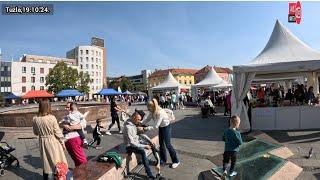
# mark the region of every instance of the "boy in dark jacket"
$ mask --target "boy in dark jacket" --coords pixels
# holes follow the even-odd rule
[[[230,177],[238,175],[237,174],[237,173],[234,169],[236,161],[237,152],[239,151],[239,146],[243,143],[242,140],[240,132],[235,129],[239,128],[240,122],[240,118],[237,116],[232,116],[230,120],[230,128],[224,131],[223,138],[224,143],[225,141],[225,150],[223,156],[223,168],[224,174],[222,175],[226,176],[227,175],[227,171],[226,168],[231,158],[231,166],[229,171],[229,175]]]
[[[96,142],[97,142],[97,146],[94,148],[98,149],[100,148],[101,138],[103,136],[100,129],[103,128],[104,128],[101,124],[101,119],[100,119],[96,120],[96,122],[97,124],[93,132],[93,140],[94,141],[90,142],[89,146],[91,146]]]

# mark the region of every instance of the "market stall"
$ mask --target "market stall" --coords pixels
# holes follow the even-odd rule
[[[190,87],[179,83],[173,76],[171,73],[170,71],[164,81],[157,86],[150,88],[149,95],[150,98],[154,94],[170,92],[176,92],[174,93],[179,94],[181,91],[181,89],[190,89]]]
[[[211,87],[218,85],[224,85],[229,84],[221,78],[216,72],[214,69],[215,68],[211,68],[203,80],[198,83],[194,85],[192,85],[192,90],[191,88],[192,94],[192,96],[195,101],[197,97],[198,90],[202,89],[203,90],[210,90]]]
[[[240,116],[242,120],[240,128],[243,131],[247,131],[250,129],[250,125],[248,113],[248,105],[245,104],[244,99],[245,99],[254,79],[269,79],[301,77],[307,87],[313,86],[315,95],[319,91],[318,74],[320,71],[320,53],[311,48],[294,35],[277,20],[270,38],[267,44],[260,54],[248,64],[233,67],[234,75],[232,99],[232,114]],[[316,128],[320,128],[320,121],[313,122],[313,118],[308,116],[311,114],[320,112],[319,107],[297,106],[294,103],[293,106],[287,107],[274,107],[256,108],[252,109],[252,127],[255,129],[295,129]],[[312,120],[313,126],[309,126]]]

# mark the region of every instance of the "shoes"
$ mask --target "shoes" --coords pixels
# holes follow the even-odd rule
[[[171,166],[172,170],[173,169],[177,168],[180,164],[180,162],[176,163],[173,163]]]
[[[160,166],[165,166],[166,164],[167,163],[161,160],[160,161]]]
[[[229,176],[232,177],[237,175],[237,173],[238,172],[234,171],[232,172],[231,172]]]
[[[82,144],[83,148],[88,149],[89,144],[88,143],[86,139],[84,139],[83,146]]]
[[[108,131],[107,130],[106,135],[112,135],[110,131]]]
[[[119,134],[123,134],[123,133],[120,129]]]

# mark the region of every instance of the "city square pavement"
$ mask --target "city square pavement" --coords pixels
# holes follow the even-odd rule
[[[205,119],[201,118],[199,109],[193,108],[186,108],[188,109],[175,111],[176,119],[172,124],[173,129],[172,134],[172,142],[178,153],[181,164],[177,169],[172,169],[167,166],[162,168],[162,174],[168,179],[178,180],[201,179],[199,173],[210,169],[215,166],[209,159],[222,153],[224,148],[221,136],[224,128],[226,128],[228,119],[220,113],[213,117],[210,117]],[[268,134],[291,149],[295,155],[289,159],[305,169],[297,179],[320,179],[320,131],[269,131]],[[42,170],[39,155],[38,140],[33,138],[30,129],[25,129],[30,132],[25,134],[23,139],[15,139],[14,133],[10,134],[9,131],[2,134],[2,141],[6,141],[17,149],[13,154],[20,160],[21,168],[11,168],[7,171],[4,177],[0,177],[0,179],[42,179]],[[90,159],[123,142],[122,135],[117,133],[116,124],[112,130],[113,136],[104,136],[102,142],[103,149],[100,150],[92,149],[85,150],[88,157]],[[309,159],[305,159],[311,146],[314,150],[314,155]],[[135,179],[145,179],[144,170],[141,170]],[[141,105],[137,106],[131,106],[130,109],[138,108],[146,110],[146,106]],[[67,155],[69,165],[73,168],[74,166],[71,158]],[[89,130],[87,137],[92,139],[92,135]],[[153,167],[153,172],[156,173],[156,171]]]

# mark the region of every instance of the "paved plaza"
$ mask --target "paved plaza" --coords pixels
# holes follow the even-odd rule
[[[186,108],[188,109],[175,111],[176,119],[173,123],[173,144],[177,151],[182,164],[176,169],[171,169],[167,166],[162,169],[162,174],[169,179],[178,180],[201,179],[199,173],[210,169],[216,166],[209,160],[217,155],[222,153],[224,147],[221,138],[223,129],[227,127],[228,118],[224,117],[222,113],[218,113],[215,117],[211,117],[206,119],[202,119],[199,110],[195,108]],[[271,131],[266,133],[283,144],[290,148],[295,155],[288,159],[305,169],[298,178],[302,180],[320,179],[320,131],[287,131]],[[17,169],[12,168],[7,171],[4,177],[0,177],[0,179],[8,179],[12,180],[21,179],[41,179],[42,171],[39,154],[38,139],[27,139],[32,137],[30,133],[25,133],[24,139],[11,139],[16,137],[13,129],[12,132],[2,133],[2,141],[6,141],[17,149],[13,154],[20,160],[21,168]],[[117,133],[116,125],[113,127],[113,136],[104,136],[102,143],[103,149],[100,150],[92,149],[85,150],[88,157],[90,159],[123,142],[122,135]],[[310,159],[305,159],[311,146],[314,150],[314,156]],[[145,179],[144,170],[141,170],[139,176],[135,176],[135,179]],[[140,105],[130,107],[131,109],[138,108],[146,110],[146,106]],[[67,154],[69,165],[74,168],[71,158]],[[86,137],[91,138],[91,133],[89,132]],[[31,131],[27,127],[25,131]]]

